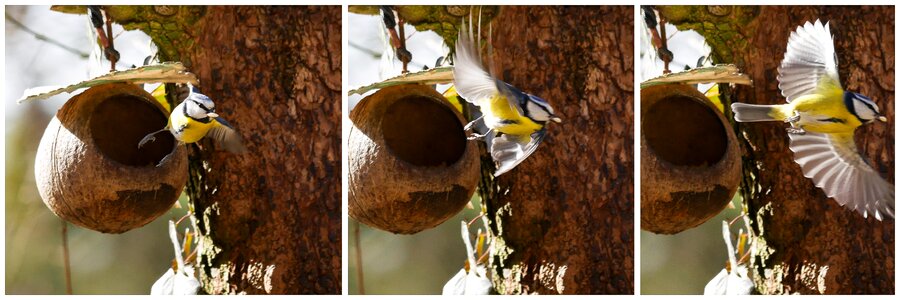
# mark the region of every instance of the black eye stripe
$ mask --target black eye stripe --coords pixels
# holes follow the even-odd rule
[[[858,120],[864,123],[870,120],[861,117],[856,110],[856,106],[855,103],[858,102],[862,103],[872,111],[877,113],[877,110],[873,108],[873,103],[871,104],[863,98],[860,98],[863,96],[850,92],[845,92],[844,98],[844,102],[845,106],[851,114],[855,116]]]
[[[202,108],[204,111],[208,112],[212,111],[210,109],[205,106],[201,103],[197,101],[193,100],[190,100]]]
[[[208,123],[212,121],[209,117],[199,118],[201,119],[196,118],[189,114],[187,109],[187,105],[183,105],[183,115],[186,117],[202,123]],[[201,108],[206,109],[203,105],[196,102],[197,101],[191,101],[198,104]]]

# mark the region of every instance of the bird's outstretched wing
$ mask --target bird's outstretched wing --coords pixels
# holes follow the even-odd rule
[[[505,83],[494,78],[484,69],[478,45],[479,36],[474,36],[472,21],[470,16],[469,24],[463,23],[461,26],[455,48],[455,53],[453,69],[454,81],[454,85],[459,95],[468,101],[478,106],[482,106],[493,97],[504,96],[499,89],[499,87],[505,87]],[[505,97],[509,106],[521,114],[523,113],[521,107],[512,99]]]
[[[865,217],[872,215],[880,221],[885,215],[894,218],[894,187],[884,179],[866,163],[863,157],[857,152],[852,133],[828,135],[810,132],[803,134],[789,134],[790,140],[790,149],[795,153],[795,161],[801,166],[804,176],[811,179],[815,185],[823,190],[827,196],[833,198],[841,205],[857,211]]]
[[[816,92],[821,88],[841,90],[838,72],[838,63],[828,22],[824,25],[818,20],[813,24],[808,22],[803,26],[799,26],[790,36],[785,55],[778,70],[779,74],[777,78],[783,95],[789,102],[798,97]]]
[[[491,144],[490,151],[493,159],[497,165],[497,169],[494,174],[495,177],[499,176],[514,168],[532,154],[537,148],[546,136],[547,130],[545,127],[529,136],[519,136],[506,134],[493,138]]]
[[[220,146],[224,147],[227,151],[239,154],[244,153],[248,150],[244,145],[240,134],[226,121],[221,117],[214,119],[221,125],[217,126],[213,126],[206,135],[216,141]]]

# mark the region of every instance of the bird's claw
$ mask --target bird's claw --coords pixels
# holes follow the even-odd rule
[[[794,114],[790,117],[787,118],[783,121],[786,123],[790,123],[793,128],[797,128],[798,127],[797,122],[799,122],[801,117],[799,113],[798,112],[794,112]]]
[[[483,116],[481,116],[473,120],[464,126],[464,131],[468,131],[474,127],[476,123],[482,120]]]
[[[488,135],[486,134],[482,134],[474,133],[468,137],[467,136],[467,140],[484,140],[484,138]]]
[[[786,119],[785,120],[786,123],[794,123],[800,120],[800,115],[798,114],[796,114]]]
[[[170,160],[171,160],[172,154],[173,153],[171,153],[167,155],[162,159],[160,161],[156,166],[156,167],[160,167],[166,163]]]
[[[795,127],[789,127],[791,128],[787,128],[787,132],[793,134],[801,135],[805,135],[806,133],[806,132],[803,128]]]
[[[155,136],[151,134],[145,137],[139,142],[138,147],[138,148],[142,148],[146,143],[151,142],[156,140]]]

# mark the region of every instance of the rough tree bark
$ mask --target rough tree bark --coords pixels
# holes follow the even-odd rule
[[[140,29],[148,33],[160,49],[161,60],[183,61],[199,77],[202,91],[216,101],[217,111],[234,125],[243,137],[249,149],[247,154],[237,155],[215,150],[207,140],[193,150],[188,190],[200,233],[199,274],[204,292],[212,294],[307,294],[338,294],[341,290],[340,130],[341,126],[341,6],[284,7],[234,6],[141,7],[108,7],[113,20],[129,29]]]
[[[751,272],[758,290],[761,294],[810,293],[847,294],[894,294],[894,219],[880,222],[839,206],[834,200],[829,199],[804,176],[792,157],[784,124],[737,124],[745,153],[743,194],[756,237],[752,241]],[[888,124],[878,123],[865,126],[856,132],[856,143],[874,168],[892,183],[894,178],[894,8],[889,6],[875,7],[812,7],[784,6],[742,7],[712,6],[708,7],[659,7],[661,15],[681,29],[694,29],[704,36],[711,46],[715,62],[736,64],[755,81],[753,87],[737,86],[733,100],[748,103],[776,104],[785,102],[777,86],[777,68],[783,56],[790,32],[807,21],[830,21],[840,67],[841,80],[845,89],[860,92],[872,98],[888,118]]]
[[[498,178],[492,183],[495,196],[487,201],[488,214],[495,237],[491,262],[495,289],[502,294],[538,293],[543,294],[633,294],[634,188],[633,121],[634,117],[633,56],[633,6],[576,7],[542,6],[538,7],[503,7],[493,22],[494,70],[502,80],[548,100],[563,119],[563,123],[549,125],[549,136],[532,157],[512,171]]]

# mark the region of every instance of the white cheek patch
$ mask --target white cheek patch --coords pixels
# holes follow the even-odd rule
[[[549,120],[549,114],[545,108],[533,102],[529,101],[526,105],[530,114],[533,119],[540,121],[545,121]]]
[[[874,120],[877,116],[877,112],[873,110],[870,106],[866,105],[866,103],[861,100],[853,100],[854,109],[857,114],[861,119],[866,120]],[[874,106],[874,103],[871,104]]]

